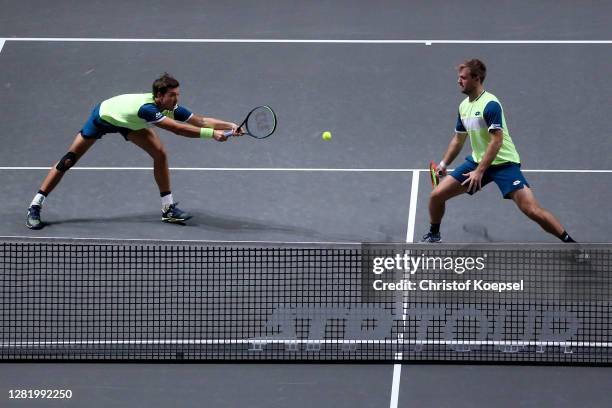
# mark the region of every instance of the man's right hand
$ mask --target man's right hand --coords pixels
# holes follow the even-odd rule
[[[443,161],[442,161],[438,164],[437,168],[438,174],[439,177],[443,177],[447,175],[447,166],[445,162]]]
[[[228,137],[223,133],[226,131],[222,130],[214,130],[213,134],[213,138],[217,141],[219,142],[223,142],[227,140]]]

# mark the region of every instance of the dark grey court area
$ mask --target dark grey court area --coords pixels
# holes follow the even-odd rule
[[[464,98],[457,89],[455,66],[466,58],[477,57],[488,63],[487,89],[499,97],[525,170],[571,170],[525,173],[540,202],[557,215],[575,239],[585,242],[612,242],[609,208],[611,173],[578,173],[574,170],[612,170],[612,139],[606,136],[612,88],[612,47],[608,44],[412,44],[220,43],[13,41],[17,37],[284,39],[562,40],[611,40],[611,5],[605,2],[539,1],[413,2],[381,1],[247,2],[149,1],[79,3],[62,0],[53,3],[0,1],[0,38],[6,40],[0,52],[0,86],[3,102],[0,111],[0,167],[22,168],[1,171],[0,235],[243,241],[349,241],[404,242],[406,238],[413,172],[172,171],[173,191],[183,208],[195,214],[185,227],[160,223],[159,196],[150,170],[118,170],[152,165],[147,155],[117,135],[107,135],[77,164],[82,167],[105,166],[115,170],[72,170],[46,203],[42,216],[51,224],[39,233],[25,229],[25,210],[47,171],[25,167],[46,167],[60,159],[97,102],[117,94],[149,91],[153,79],[166,70],[181,79],[181,103],[199,113],[237,121],[254,105],[270,104],[279,114],[278,133],[263,142],[245,138],[224,143],[190,140],[159,131],[173,167],[207,168],[348,169],[424,169],[430,160],[440,160],[454,129],[458,103]],[[50,402],[58,406],[119,407],[387,407],[391,403],[393,364],[4,364],[0,364],[0,407],[47,406],[49,401],[9,400],[9,389],[71,388],[72,400]],[[610,367],[561,367],[403,364],[399,385],[399,407],[608,407],[612,376]],[[449,203],[442,233],[446,242],[556,242],[528,220],[492,185],[474,197],[459,197]],[[419,173],[414,239],[428,229],[427,200],[430,188],[426,172]],[[330,143],[320,140],[324,129],[334,133]]]
[[[373,408],[389,406],[393,369],[393,365],[351,364],[103,364],[5,364],[0,365],[0,391],[6,407],[24,406],[24,400],[7,400],[7,396],[10,389],[71,389],[73,394],[72,399],[60,401],[66,407],[92,406],[117,407],[165,407],[169,406],[196,407],[206,406],[223,407],[247,406],[252,407],[366,407]],[[608,393],[611,381],[610,368],[441,365],[404,364],[402,369],[399,407],[465,407],[486,406],[511,407],[609,407]],[[32,406],[45,406],[59,401],[39,401]]]
[[[467,407],[573,407],[577,406],[602,407],[609,406],[609,398],[604,390],[610,387],[612,380],[610,368],[569,367],[465,366],[408,365],[402,367],[402,388],[398,406],[409,407],[415,406],[444,408]]]
[[[61,406],[70,407],[94,406],[117,407],[166,407],[170,406],[191,407],[235,407],[244,406],[265,408],[270,407],[379,407],[388,405],[392,375],[392,365],[383,365],[245,364],[145,364],[41,364],[2,364],[0,368],[0,388],[4,407],[20,406],[21,401],[7,399],[8,390],[14,388],[48,388],[69,389],[73,390],[73,398],[61,402]],[[37,402],[41,405],[49,401]],[[57,378],[57,372],[63,373]]]
[[[252,106],[267,104],[276,109],[279,119],[277,134],[262,141],[243,139],[220,143],[190,139],[159,131],[169,154],[171,167],[296,167],[319,168],[425,168],[430,160],[440,160],[453,133],[459,102],[464,98],[456,84],[455,65],[467,58],[479,57],[488,63],[487,89],[501,99],[509,130],[526,169],[612,169],[612,139],[601,136],[609,126],[602,110],[612,99],[612,84],[607,77],[612,68],[611,48],[607,45],[545,44],[530,45],[472,44],[438,45],[404,44],[251,44],[6,42],[0,56],[0,75],[5,105],[0,112],[0,129],[6,148],[0,152],[2,166],[47,166],[61,158],[97,103],[116,94],[147,92],[158,75],[166,70],[181,80],[181,104],[198,113],[239,122]],[[95,144],[79,164],[83,166],[149,166],[150,158],[118,135],[108,135]],[[321,132],[331,130],[334,139],[323,143]]]
[[[46,202],[43,217],[50,224],[44,230],[33,232],[24,227],[24,213],[33,192],[25,190],[11,206],[3,209],[3,230],[9,235],[116,238],[175,239],[235,241],[382,242],[405,242],[410,196],[411,173],[360,173],[282,172],[182,171],[174,172],[174,195],[184,209],[192,213],[194,217],[183,226],[161,223],[161,204],[151,171],[85,171],[73,170]],[[5,180],[11,180],[12,188],[7,186],[6,194],[27,185],[32,187],[38,184],[45,171],[3,171]]]
[[[183,207],[195,216],[184,225],[169,225],[161,222],[160,203],[151,170],[71,170],[54,193],[48,197],[42,215],[48,226],[39,232],[25,228],[25,211],[46,170],[5,170],[0,172],[5,182],[0,188],[0,194],[13,198],[0,209],[0,227],[5,236],[235,241],[340,242],[405,242],[407,234],[413,172],[339,172],[173,171],[174,195]],[[447,203],[447,211],[442,227],[443,239],[448,242],[545,242],[554,243],[558,241],[521,213],[512,200],[503,200],[496,185],[491,184],[475,195],[457,197]],[[525,173],[540,204],[555,214],[570,233],[580,242],[609,243],[610,220],[607,207],[602,204],[610,194],[610,190],[597,191],[587,184],[595,176],[599,185],[610,185],[612,174]],[[427,173],[420,172],[413,240],[418,241],[429,225],[427,205],[431,188]]]
[[[136,0],[127,2],[112,1],[79,3],[61,0],[50,6],[39,1],[19,2],[4,2],[0,23],[0,36],[13,37],[49,37],[222,38],[393,39],[468,39],[530,40],[539,39],[564,40],[569,39],[580,40],[609,39],[611,31],[607,17],[612,14],[612,6],[603,0],[579,3],[570,0],[533,2],[526,0],[512,1],[476,1],[461,3],[442,0],[426,1],[406,1],[386,0],[374,2],[363,0],[311,1],[307,2],[274,0],[259,3],[246,0],[235,0],[224,2],[188,0],[172,3],[157,0],[153,1]],[[493,31],[488,24],[492,22],[497,24]]]

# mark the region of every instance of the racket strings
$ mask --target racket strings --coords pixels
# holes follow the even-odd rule
[[[256,137],[262,137],[269,136],[275,130],[276,124],[276,120],[274,112],[270,108],[263,106],[254,110],[249,116],[246,123],[247,131],[252,135]]]

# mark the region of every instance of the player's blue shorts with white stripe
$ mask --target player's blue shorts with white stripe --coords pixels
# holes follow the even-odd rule
[[[492,181],[496,183],[505,199],[511,199],[510,194],[515,191],[521,189],[525,186],[530,187],[520,168],[520,163],[515,163],[509,162],[501,164],[489,166],[483,175],[482,182],[483,187]],[[468,178],[463,175],[476,169],[478,165],[469,155],[465,162],[456,168],[450,175],[459,182],[461,183]],[[474,192],[470,192],[467,194],[474,194]]]
[[[119,133],[127,140],[128,134],[133,131],[129,128],[119,127],[111,124],[102,119],[99,114],[100,104],[97,104],[94,108],[90,116],[80,132],[85,139],[100,139],[104,134],[111,133]]]

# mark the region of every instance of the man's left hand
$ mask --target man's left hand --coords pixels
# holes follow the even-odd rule
[[[482,188],[482,181],[483,173],[477,169],[468,173],[462,174],[468,178],[461,184],[464,185],[468,184],[467,192],[476,192]]]

